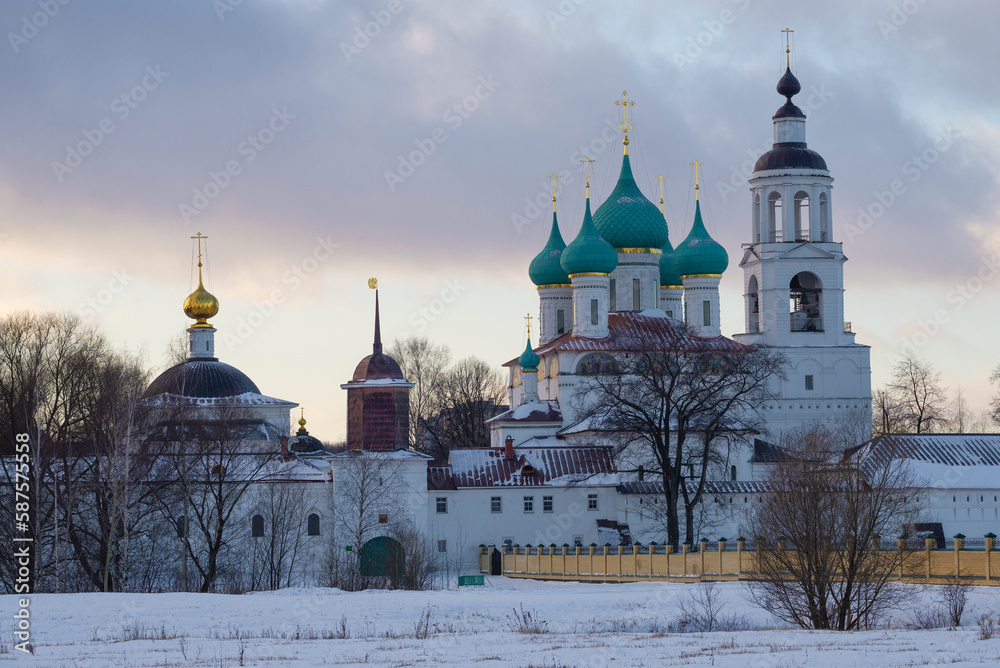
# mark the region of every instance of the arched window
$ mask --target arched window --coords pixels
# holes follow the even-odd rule
[[[251,524],[251,536],[255,538],[264,537],[264,520],[263,515],[257,514],[252,517]]]
[[[759,292],[758,282],[756,276],[751,276],[748,283],[747,292],[747,306],[749,333],[760,333],[760,315]]]
[[[792,332],[808,332],[823,331],[822,312],[822,287],[820,279],[814,274],[807,272],[801,272],[793,277],[789,285],[790,305],[790,327]]]
[[[186,518],[183,516],[176,518],[175,522],[177,534],[177,537],[183,539],[185,535],[185,528]]]
[[[753,235],[753,239],[755,243],[759,243],[761,241],[760,216],[761,213],[760,208],[761,202],[759,193],[754,194],[752,219],[753,229],[752,231]]]
[[[830,223],[830,209],[827,193],[821,193],[819,196],[819,215],[820,237],[820,241],[832,241],[832,233]]]
[[[782,206],[781,195],[776,192],[771,192],[768,198],[767,227],[766,241],[770,242],[774,242],[782,240]]]
[[[798,191],[794,197],[794,222],[795,240],[800,242],[809,240],[809,195],[804,191]]]
[[[618,369],[617,363],[610,355],[602,353],[591,353],[582,358],[577,364],[576,375],[588,375],[609,374],[616,373]]]
[[[312,536],[320,536],[320,519],[319,515],[315,513],[310,513],[307,519],[307,535]]]

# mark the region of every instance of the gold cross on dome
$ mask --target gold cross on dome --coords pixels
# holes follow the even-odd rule
[[[661,175],[657,177],[656,176],[655,180],[659,181],[660,187],[660,198],[659,202],[661,215],[663,212],[663,206],[664,202],[663,193],[663,181],[670,179]]]
[[[201,243],[202,239],[207,239],[208,237],[198,232],[196,235],[191,237],[193,239],[197,239],[198,247],[198,266],[201,267],[202,265],[202,256]]]
[[[695,166],[695,180],[696,202],[699,198],[699,191],[700,187],[699,182],[699,172],[698,167],[706,164],[695,159],[695,161],[689,164]]]
[[[531,321],[533,317],[529,312],[524,318],[526,322],[527,331],[527,335],[530,340],[530,333]]]
[[[589,164],[593,163],[596,161],[585,156],[585,158],[579,161],[580,162],[585,164],[586,176],[586,196],[589,200]]]
[[[631,131],[632,127],[628,120],[628,106],[634,106],[635,102],[633,101],[629,101],[627,97],[627,91],[622,91],[623,99],[615,102],[616,105],[623,107],[624,113],[624,121],[620,124],[620,128],[624,133],[624,140],[625,152],[627,155],[629,141],[628,138],[628,133]]]
[[[552,194],[553,210],[555,213],[556,197],[556,180],[562,177],[557,175],[553,172],[550,176],[544,177],[551,180],[552,186]]]
[[[786,67],[790,67],[790,34],[795,31],[791,29],[787,28],[780,31],[785,33],[786,39]]]

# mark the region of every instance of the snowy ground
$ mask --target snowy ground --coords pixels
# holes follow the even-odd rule
[[[785,629],[746,601],[746,586],[737,582],[717,585],[727,610],[745,614],[758,630],[696,634],[663,633],[697,584],[590,584],[539,582],[493,577],[486,586],[436,592],[344,592],[327,589],[299,589],[239,596],[187,594],[107,594],[35,595],[31,598],[32,639],[37,652],[32,657],[12,650],[10,618],[16,604],[15,596],[0,596],[0,665],[93,668],[111,666],[271,666],[562,666],[738,666],[742,668],[808,666],[911,666],[944,663],[965,666],[1000,666],[1000,638],[979,641],[975,621],[983,611],[1000,609],[1000,588],[973,589],[963,629],[922,631],[894,630],[842,634]],[[515,608],[523,608],[547,626],[545,633],[521,633],[512,629]],[[935,593],[914,588],[916,598],[926,604]],[[429,611],[426,638],[417,623]],[[896,625],[904,624],[909,614],[901,610]]]

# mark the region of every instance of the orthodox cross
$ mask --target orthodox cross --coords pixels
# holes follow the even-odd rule
[[[786,28],[781,31],[781,32],[785,33],[786,39],[786,67],[790,68],[790,34],[794,32],[794,30]]]
[[[620,128],[624,133],[624,140],[625,152],[627,155],[627,147],[629,143],[628,134],[632,127],[628,120],[628,106],[634,106],[634,101],[629,101],[627,97],[627,91],[622,91],[623,99],[615,102],[616,105],[623,107],[624,113],[624,121],[620,124]]]
[[[529,312],[524,318],[526,322],[527,331],[527,335],[530,340],[530,331],[531,321],[533,318]]]
[[[191,237],[193,239],[197,239],[198,245],[198,266],[202,268],[202,256],[201,243],[202,239],[206,239],[209,237],[202,235],[199,231],[196,235]]]
[[[589,200],[589,164],[593,163],[596,161],[587,157],[579,161],[580,162],[585,164],[586,176],[586,196]]]
[[[695,166],[695,180],[696,202],[699,198],[699,191],[700,187],[699,182],[699,174],[698,167],[705,164],[705,163],[696,160],[688,165]]]
[[[664,202],[663,193],[663,181],[670,180],[662,175],[655,178],[655,180],[659,181],[660,189],[660,198],[659,202],[661,215],[663,212],[663,206]]]
[[[544,178],[551,180],[552,184],[552,194],[553,212],[555,212],[556,202],[556,180],[562,177],[557,175],[553,171],[553,174]]]

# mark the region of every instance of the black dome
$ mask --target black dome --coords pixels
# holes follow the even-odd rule
[[[166,394],[195,398],[221,398],[237,396],[246,393],[260,394],[258,387],[242,372],[234,367],[216,360],[188,360],[166,370],[152,382],[144,394],[145,398]]]
[[[774,145],[773,149],[760,156],[755,164],[754,171],[759,171],[781,169],[810,169],[827,171],[827,165],[822,157],[816,152],[806,147],[804,143],[780,143]]]

